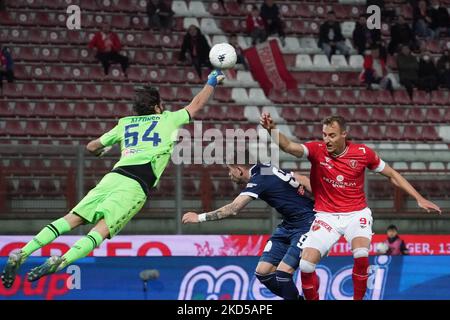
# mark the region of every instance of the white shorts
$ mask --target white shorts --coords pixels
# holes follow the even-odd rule
[[[364,237],[371,240],[373,234],[372,229],[373,220],[371,211],[368,207],[362,210],[348,213],[331,213],[317,212],[315,219],[308,233],[302,236],[299,241],[299,245],[300,249],[308,248],[313,248],[319,250],[322,257],[326,256],[328,252],[332,247],[340,238],[342,234],[349,243],[356,237]]]

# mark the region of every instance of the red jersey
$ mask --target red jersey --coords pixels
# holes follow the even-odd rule
[[[363,144],[356,144],[347,142],[346,148],[340,155],[334,156],[328,153],[326,147],[326,143],[315,141],[302,144],[304,151],[311,163],[311,171],[310,178],[312,189],[315,199],[315,211],[321,212],[342,213],[357,211],[367,208],[367,204],[364,190],[365,170],[367,168],[376,172],[380,172],[384,169],[385,164],[372,149]]]

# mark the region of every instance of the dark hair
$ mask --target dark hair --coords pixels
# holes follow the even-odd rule
[[[258,7],[259,6],[253,5],[252,6],[251,10],[254,11],[255,10],[259,10]]]
[[[346,131],[346,120],[341,116],[335,115],[331,115],[333,116],[326,117],[322,122],[323,125],[330,125],[335,122],[339,124],[339,126],[341,129],[341,131]]]
[[[135,89],[135,99],[133,108],[134,112],[138,115],[145,115],[152,114],[156,113],[155,107],[160,105],[160,95],[158,89],[154,87],[150,86],[143,86],[145,87]]]
[[[393,230],[398,231],[397,227],[394,225],[389,225],[387,229],[387,232],[389,230]]]

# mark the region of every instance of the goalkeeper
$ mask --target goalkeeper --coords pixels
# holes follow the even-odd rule
[[[87,150],[97,156],[103,155],[113,144],[120,143],[121,157],[110,173],[106,174],[96,187],[91,190],[68,214],[44,227],[36,236],[19,251],[11,253],[1,276],[3,284],[7,289],[12,286],[19,268],[32,253],[55,240],[59,236],[85,223],[95,224],[94,228],[84,237],[78,240],[69,251],[62,256],[52,256],[41,265],[31,270],[27,276],[28,281],[35,281],[46,275],[59,271],[81,258],[85,257],[106,239],[115,236],[145,204],[149,190],[157,184],[170,159],[174,144],[173,138],[178,128],[190,121],[205,105],[213,93],[215,86],[223,81],[225,77],[220,70],[214,70],[208,77],[207,85],[196,95],[188,106],[175,112],[164,111],[158,90],[152,87],[146,87],[136,90],[134,110],[137,115],[121,118],[113,129],[87,144]]]

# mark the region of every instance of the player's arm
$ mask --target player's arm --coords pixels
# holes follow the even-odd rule
[[[293,175],[296,180],[309,192],[312,193],[312,190],[310,180],[309,178],[303,175],[302,175],[298,172],[293,172]]]
[[[208,221],[220,220],[228,217],[237,215],[240,210],[241,210],[249,203],[254,199],[250,196],[246,195],[240,195],[235,198],[233,202],[226,205],[216,210],[209,212],[198,214],[194,212],[188,212],[183,215],[182,220],[183,224],[194,223],[198,223]]]
[[[428,212],[433,211],[437,211],[440,215],[441,209],[437,205],[430,201],[426,199],[420,194],[417,191],[401,174],[386,164],[384,168],[380,173],[390,179],[391,183],[398,187],[414,198],[415,198],[419,207],[422,208]]]
[[[285,135],[278,131],[278,133],[273,139],[279,146],[284,152],[291,154],[297,157],[302,157],[304,153],[304,149],[302,145],[294,142],[287,138]],[[261,116],[260,121],[261,126],[267,130],[270,135],[272,134],[272,130],[276,130],[276,126],[269,113],[264,112]]]
[[[213,70],[208,77],[207,84],[203,88],[193,99],[189,105],[185,107],[189,114],[191,118],[194,118],[197,113],[204,107],[213,93],[216,85],[221,83],[226,78],[220,70]]]
[[[98,157],[100,157],[102,156],[112,148],[109,146],[105,146],[101,143],[101,139],[99,138],[96,139],[91,141],[86,145],[86,149],[92,154]]]

